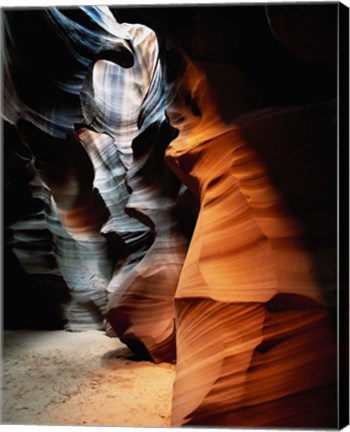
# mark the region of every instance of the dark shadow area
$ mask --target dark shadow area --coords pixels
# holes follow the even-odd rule
[[[63,311],[63,305],[69,302],[70,298],[69,290],[62,278],[58,276],[38,274],[32,275],[27,274],[22,268],[10,248],[4,247],[4,254],[3,302],[3,325],[4,329],[11,329],[58,330],[63,328],[65,323]]]
[[[141,23],[147,25],[157,33],[163,60],[167,50],[182,48],[191,59],[214,64],[225,63],[236,66],[247,76],[252,93],[255,109],[270,106],[284,106],[314,102],[318,102],[336,97],[336,55],[337,3],[327,4],[269,6],[269,12],[275,19],[288,24],[283,34],[293,41],[296,36],[298,45],[305,44],[310,48],[308,52],[314,53],[316,49],[322,54],[320,62],[311,62],[312,58],[301,58],[276,40],[270,28],[264,5],[246,5],[216,6],[156,7],[110,8],[120,22]],[[309,43],[310,33],[313,37]]]

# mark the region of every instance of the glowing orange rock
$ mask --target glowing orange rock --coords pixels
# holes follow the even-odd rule
[[[179,129],[179,137],[167,147],[166,157],[170,167],[200,200],[200,212],[176,292],[177,361],[173,400],[172,425],[327,427],[336,427],[336,361],[335,338],[332,332],[328,307],[334,304],[336,288],[335,193],[336,166],[335,151],[334,104],[256,112],[233,123],[224,123],[206,86],[205,73],[190,63],[182,84],[167,111],[172,124]],[[180,94],[187,92],[193,100],[188,106]],[[194,104],[199,107],[200,116],[190,108]]]

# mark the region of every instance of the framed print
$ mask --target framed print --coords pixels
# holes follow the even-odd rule
[[[42,425],[160,427],[341,429],[349,423],[349,9],[340,2],[264,3],[11,7],[2,8],[3,267],[2,425]]]

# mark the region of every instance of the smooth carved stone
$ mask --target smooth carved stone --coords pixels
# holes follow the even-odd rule
[[[81,129],[79,134],[81,142],[92,160],[95,171],[94,185],[99,191],[110,212],[110,217],[102,228],[102,233],[117,233],[124,245],[124,255],[121,261],[115,268],[108,290],[111,294],[108,306],[108,318],[117,336],[137,354],[157,361],[173,361],[175,357],[174,304],[173,300],[187,245],[187,238],[180,232],[174,212],[180,184],[164,163],[164,150],[173,136],[173,129],[166,123],[164,113],[164,93],[161,68],[158,57],[158,46],[155,34],[145,26],[122,24],[131,36],[134,55],[134,65],[127,70],[107,61],[100,61],[96,63],[82,91],[83,111],[90,125],[95,131]]]
[[[46,203],[45,210],[48,227],[54,235],[53,239],[55,252],[61,273],[72,294],[72,307],[66,308],[66,317],[69,322],[69,329],[78,330],[89,328],[89,311],[92,312],[92,328],[103,329],[103,322],[104,312],[107,301],[107,293],[106,289],[112,274],[112,262],[107,241],[99,232],[106,214],[104,205],[100,197],[91,193],[94,174],[91,162],[79,141],[73,136],[66,140],[62,140],[51,137],[28,123],[19,122],[18,128],[34,154],[37,158],[35,163],[37,175],[37,188],[39,194],[46,191]],[[80,318],[74,317],[79,304],[82,308],[82,312],[78,316],[86,315],[85,319],[78,325]]]
[[[334,401],[336,397],[336,352],[335,335],[330,329],[328,311],[315,304],[306,304],[304,297],[280,295],[265,304],[252,302],[234,303],[203,299],[184,298],[176,300],[177,334],[177,362],[174,388],[172,425],[218,426],[235,427],[335,427],[337,415]]]
[[[106,293],[93,287],[93,281],[89,280],[89,271],[93,272],[97,261],[94,250],[91,257],[86,254],[82,260],[77,249],[77,243],[70,236],[61,224],[53,203],[50,190],[43,183],[37,174],[33,165],[28,165],[34,177],[29,184],[30,192],[34,200],[42,204],[38,211],[30,213],[8,226],[7,231],[12,232],[8,241],[21,266],[31,278],[32,284],[28,288],[33,290],[46,288],[47,292],[40,295],[48,301],[53,302],[57,291],[63,287],[68,286],[71,296],[66,295],[56,299],[60,303],[53,307],[64,307],[64,311],[59,311],[68,322],[68,330],[81,330],[89,328],[102,329],[104,314],[107,299]],[[38,322],[38,326],[42,325],[39,320],[32,318],[29,322]],[[36,298],[39,294],[33,291],[30,298]],[[46,311],[39,311],[41,318],[45,317]],[[47,308],[50,303],[45,304],[42,299],[42,306]],[[48,316],[44,322],[51,322]],[[37,305],[41,304],[40,298]],[[62,281],[62,275],[65,283]]]
[[[26,11],[10,10],[4,11],[4,40],[6,48],[4,58],[4,118],[12,124],[16,124],[19,119],[24,119],[51,136],[63,139],[74,131],[75,125],[84,122],[81,108],[80,93],[86,77],[96,61],[105,58],[125,67],[130,67],[133,63],[133,56],[129,33],[116,21],[108,7],[83,7],[75,9],[61,9],[54,7]]]
[[[140,165],[136,158],[134,166],[139,168],[127,178],[135,193],[135,197],[131,194],[128,207],[132,199],[132,208],[137,211],[135,217],[146,218],[154,233],[154,242],[143,258],[112,293],[108,307],[108,318],[119,338],[131,348],[137,355],[145,357],[150,356],[155,362],[174,361],[176,356],[174,320],[174,296],[178,280],[187,248],[187,240],[178,227],[178,223],[173,214],[176,203],[179,186],[178,182],[169,171],[163,162],[161,147],[167,138],[165,132],[158,131],[157,136],[152,136],[154,147],[147,151],[146,157]],[[113,287],[114,280],[110,283]]]
[[[161,70],[158,58],[159,54],[158,45],[155,33],[147,27],[139,24],[131,25],[123,22],[122,27],[129,36],[133,51],[133,66],[127,69],[109,61],[101,60],[95,63],[91,72],[88,76],[81,91],[82,107],[86,123],[97,132],[105,133],[113,137],[121,161],[126,169],[130,168],[133,160],[132,155],[132,141],[149,126],[153,123],[164,119],[164,94]]]
[[[57,261],[59,270],[71,292],[72,300],[66,311],[69,329],[103,328],[108,287],[112,274],[114,259],[109,243],[100,231],[109,215],[104,202],[93,185],[95,173],[93,165],[79,139],[78,125],[84,122],[80,96],[84,81],[96,62],[103,59],[116,63],[122,67],[130,67],[133,63],[133,52],[130,35],[117,22],[107,7],[82,8],[74,10],[52,8],[27,12],[5,11],[5,62],[4,69],[5,95],[4,116],[11,124],[16,124],[23,142],[28,146],[35,162],[36,193],[44,194],[45,208],[41,215],[43,219],[41,229],[48,228],[52,234],[52,250]],[[29,259],[21,254],[20,260],[24,268],[28,267]],[[37,271],[44,271],[38,266]]]
[[[48,245],[53,251],[58,264],[57,272],[62,275],[70,291],[72,299],[65,311],[69,330],[103,327],[108,292],[112,293],[109,309],[110,319],[118,336],[127,343],[143,347],[156,361],[173,360],[175,355],[173,299],[187,244],[174,215],[180,184],[164,164],[164,149],[173,137],[173,130],[166,124],[164,112],[164,90],[156,34],[143,25],[118,24],[108,9],[97,7],[72,10],[51,9],[31,12],[32,21],[22,14],[8,12],[6,23],[6,41],[8,49],[5,63],[6,103],[5,117],[18,128],[35,161],[36,194],[46,204],[42,213],[43,225],[52,235]],[[21,261],[24,267],[39,264],[22,254]],[[36,57],[48,44],[51,48],[47,56]],[[32,45],[35,49],[30,67],[26,66]],[[16,232],[16,241],[26,240]],[[45,30],[46,39],[41,38]]]
[[[198,64],[181,60],[182,70],[164,83],[156,35],[144,25],[118,24],[107,7],[71,10],[30,11],[32,20],[18,12],[5,12],[5,118],[18,128],[36,162],[25,167],[31,175],[27,195],[43,204],[27,209],[20,219],[14,210],[8,232],[12,249],[23,267],[32,276],[39,268],[49,282],[62,275],[73,297],[66,310],[70,330],[103,327],[106,310],[115,334],[137,354],[157,362],[177,360],[172,419],[172,425],[311,427],[336,427],[336,347],[328,308],[335,305],[336,281],[336,186],[335,103],[259,111],[236,119],[251,107],[249,84],[239,66]],[[190,223],[186,224],[185,209],[188,205]],[[178,139],[170,126],[168,121],[179,131]],[[31,255],[26,247],[29,242],[34,246]],[[171,170],[163,163],[165,154]]]
[[[200,201],[199,215],[180,277],[175,297],[177,340],[177,361],[173,400],[172,426],[182,425],[324,427],[336,427],[336,347],[328,307],[335,306],[336,282],[336,133],[335,124],[336,112],[334,103],[305,107],[258,111],[231,123],[224,123],[207,88],[205,72],[188,62],[187,73],[177,91],[178,98],[172,98],[166,110],[172,124],[179,129],[179,136],[167,147],[166,156],[169,166]],[[181,95],[187,93],[196,102],[202,115],[197,115]]]
[[[62,276],[70,291],[71,299],[64,307],[64,317],[68,321],[67,328],[74,331],[91,328],[102,329],[107,296],[103,280],[98,280],[98,275],[102,275],[100,266],[106,267],[107,262],[99,257],[98,252],[102,246],[91,240],[74,240],[62,224],[58,215],[57,208],[50,191],[33,168],[34,177],[30,184],[31,195],[42,204],[42,210],[38,213],[26,216],[10,226],[13,232],[13,250],[26,273],[39,275],[48,274]],[[47,240],[46,247],[43,240],[46,236]],[[93,280],[97,276],[97,280]]]
[[[106,237],[114,252],[115,257],[114,268],[114,287],[107,286],[108,291],[114,290],[118,284],[115,279],[123,280],[125,276],[143,257],[146,251],[153,240],[153,235],[149,227],[128,215],[125,211],[125,207],[128,201],[130,193],[129,193],[126,182],[126,170],[119,157],[118,151],[113,138],[108,135],[99,133],[85,128],[79,129],[79,138],[82,145],[88,153],[94,167],[95,174],[93,182],[94,187],[99,193],[103,201],[109,212],[109,216],[99,231]]]
[[[116,266],[108,290],[111,294],[108,309],[108,318],[117,334],[137,355],[149,356],[155,361],[173,361],[175,357],[174,308],[173,299],[186,249],[187,240],[179,231],[176,218],[172,215],[176,203],[179,186],[178,182],[163,162],[164,147],[172,136],[172,129],[165,124],[148,131],[134,142],[135,152],[135,172],[128,172],[128,184],[132,186],[132,196],[128,193],[125,182],[125,169],[118,158],[117,150],[112,137],[82,128],[79,133],[80,140],[92,160],[95,170],[94,186],[98,189],[111,214],[110,218],[102,228],[102,232],[117,234],[124,246],[118,245],[118,249],[125,252],[120,264]],[[145,229],[153,231],[154,242],[148,251],[140,247]],[[129,212],[133,209],[133,215],[149,225],[149,228],[123,211],[128,201]],[[149,141],[153,145],[149,148]]]

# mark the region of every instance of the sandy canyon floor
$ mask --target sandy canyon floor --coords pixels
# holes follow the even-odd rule
[[[107,337],[104,332],[92,331],[73,333],[62,331],[4,331],[3,335],[2,372],[2,414],[1,423],[5,424],[124,426],[170,426],[170,419],[172,388],[175,373],[174,366],[166,363],[156,365],[152,363],[133,361],[131,352],[118,339]]]

